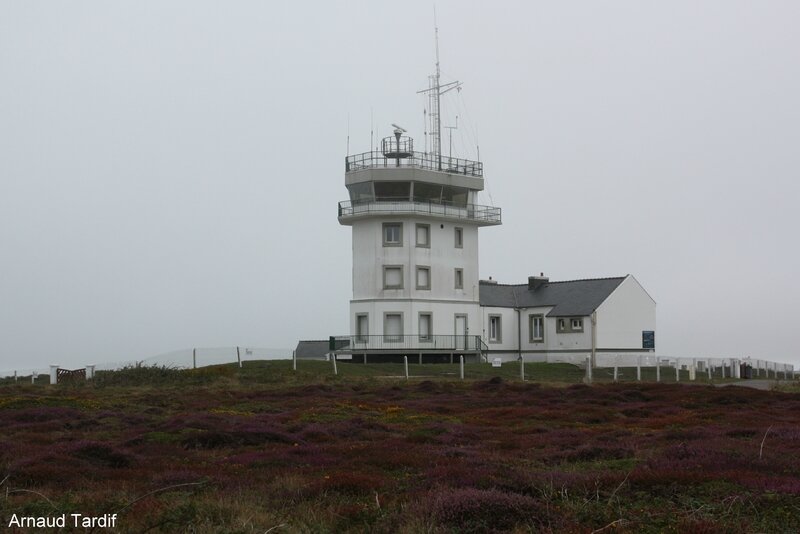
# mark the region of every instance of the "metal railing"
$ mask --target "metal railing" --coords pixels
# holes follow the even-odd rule
[[[458,351],[481,352],[488,348],[479,335],[401,335],[370,335],[334,336],[336,352],[351,353],[378,350],[448,351],[446,350]]]
[[[390,201],[361,200],[357,201],[343,201],[338,203],[338,217],[345,217],[374,214],[391,213],[408,213],[433,215],[454,218],[488,222],[495,224],[501,224],[501,208],[497,207],[472,204],[459,205],[445,202],[436,202],[428,200],[394,200]]]
[[[476,177],[482,178],[483,174],[482,162],[446,156],[438,156],[422,152],[412,152],[408,158],[397,158],[387,157],[382,151],[372,151],[345,157],[346,172],[372,168],[411,167]]]

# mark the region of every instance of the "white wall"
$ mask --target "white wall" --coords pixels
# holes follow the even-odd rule
[[[633,276],[628,275],[625,279],[597,309],[597,349],[642,349],[642,331],[652,330],[656,331],[656,303]],[[658,336],[656,332],[656,346],[658,346]]]
[[[353,269],[353,300],[372,299],[393,299],[402,298],[452,300],[478,302],[478,226],[418,217],[382,217],[354,221],[352,225]],[[383,289],[383,269],[383,265],[403,265],[403,289]],[[386,221],[403,223],[403,246],[383,246],[383,225]],[[416,247],[416,223],[430,224],[431,247]],[[430,290],[416,290],[416,269],[417,265],[430,267]],[[463,289],[455,289],[454,271],[457,267],[463,269],[464,275]],[[463,228],[463,248],[456,248],[454,235],[456,226]]]
[[[480,335],[481,325],[478,303],[446,303],[417,300],[376,300],[362,302],[351,301],[350,310],[350,331],[354,336],[356,332],[356,324],[355,319],[358,314],[366,313],[369,317],[369,335],[384,335],[384,313],[401,313],[403,317],[403,326],[404,334],[411,335],[418,335],[419,313],[432,313],[433,327],[431,334],[436,335],[455,335],[455,314],[466,314],[469,331],[469,335]]]

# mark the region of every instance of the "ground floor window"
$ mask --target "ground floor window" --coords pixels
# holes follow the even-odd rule
[[[402,341],[403,331],[402,313],[389,312],[384,315],[384,341],[389,342],[397,342]]]
[[[488,337],[490,342],[499,343],[502,341],[501,320],[501,315],[489,315],[489,330]]]
[[[432,341],[432,314],[428,313],[419,313],[419,341]]]
[[[529,331],[530,335],[529,340],[531,342],[540,342],[544,341],[544,315],[529,315],[530,320]]]

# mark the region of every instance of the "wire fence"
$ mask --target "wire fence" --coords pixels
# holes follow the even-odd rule
[[[243,346],[230,346],[228,347],[213,347],[191,348],[172,351],[143,359],[120,360],[100,363],[88,362],[83,366],[76,366],[62,365],[55,360],[52,366],[34,367],[27,367],[21,366],[17,368],[0,369],[0,378],[15,378],[19,381],[25,380],[37,383],[44,378],[46,383],[51,373],[52,368],[73,370],[86,368],[94,371],[111,371],[133,366],[163,366],[173,368],[185,369],[252,360],[292,359],[292,349],[247,347]]]

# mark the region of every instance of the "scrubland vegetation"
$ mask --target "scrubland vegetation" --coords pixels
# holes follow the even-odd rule
[[[415,373],[433,376],[409,381],[385,376],[399,373],[402,366],[340,364],[340,376],[331,376],[328,362],[302,362],[294,373],[289,362],[247,362],[243,370],[229,365],[188,371],[142,367],[98,374],[94,382],[47,386],[5,382],[0,387],[0,517],[5,528],[11,515],[48,516],[76,512],[86,515],[119,514],[119,532],[568,532],[800,532],[800,393],[680,384],[579,384],[583,371],[569,366],[526,365],[533,381],[520,383],[515,365],[468,367],[469,380],[457,381],[457,366],[414,366]]]

